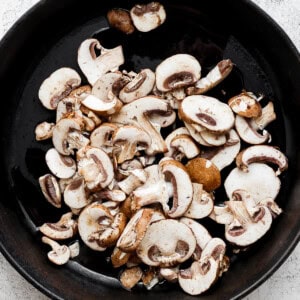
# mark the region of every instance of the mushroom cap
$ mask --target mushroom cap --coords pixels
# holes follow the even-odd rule
[[[167,219],[165,220],[161,220],[151,224],[148,228],[145,235],[137,249],[137,254],[142,261],[148,265],[152,266],[169,267],[174,266],[187,260],[194,252],[196,245],[196,240],[191,230],[184,224],[172,219]]]
[[[136,4],[130,11],[130,15],[133,23],[137,30],[143,32],[148,32],[163,24],[166,18],[166,13],[164,9],[163,5],[158,2],[151,2],[147,4]]]
[[[43,106],[50,110],[55,110],[60,100],[66,97],[72,90],[72,89],[77,87],[81,84],[81,79],[78,73],[74,70],[70,68],[60,68],[54,72],[47,78],[44,80],[39,89],[38,96]]]
[[[244,172],[238,168],[233,169],[229,174],[225,180],[224,185],[226,193],[230,200],[234,191],[238,189],[242,189],[248,191],[251,195],[256,203],[259,203],[266,198],[271,198],[275,199],[280,189],[281,184],[280,180],[276,175],[273,169],[265,164],[259,163],[253,163],[248,166],[248,172]]]
[[[183,100],[179,109],[179,114],[181,118],[185,121],[189,123],[193,123],[201,125],[209,130],[217,133],[221,133],[229,131],[233,127],[234,123],[234,115],[232,111],[228,105],[222,102],[215,98],[207,96],[201,95],[193,95],[187,97]]]
[[[127,10],[121,9],[112,9],[108,11],[107,16],[108,21],[111,27],[113,27],[121,31],[126,34],[130,34],[134,32],[135,28],[134,27],[131,19],[130,14]]]
[[[50,148],[46,153],[45,157],[47,165],[50,170],[56,177],[60,178],[64,178],[66,179],[71,177],[75,174],[76,170],[76,163],[71,157],[62,155],[54,148]]]
[[[176,54],[166,59],[158,65],[155,72],[156,76],[156,85],[157,89],[163,92],[169,91],[175,89],[189,85],[193,84],[200,78],[201,68],[199,63],[196,58],[188,54]]]

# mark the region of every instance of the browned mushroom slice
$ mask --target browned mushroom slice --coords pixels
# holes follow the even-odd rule
[[[245,149],[237,155],[236,159],[236,163],[239,168],[247,172],[249,164],[254,162],[271,163],[278,165],[278,170],[276,171],[276,175],[280,175],[282,172],[288,168],[288,161],[285,155],[281,151],[276,148],[272,146],[266,145],[254,145]]]
[[[128,222],[119,239],[116,245],[119,249],[125,252],[131,252],[137,249],[138,246],[143,238],[150,223],[152,215],[154,211],[153,209],[140,209],[137,213],[133,215],[129,222]]]
[[[226,59],[221,61],[204,77],[197,81],[194,87],[191,87],[187,88],[187,91],[188,95],[201,94],[203,94],[213,88],[225,79],[231,72],[233,68],[233,64],[231,60],[230,59]]]
[[[131,159],[140,151],[145,150],[150,147],[151,141],[151,137],[143,130],[137,127],[130,125],[124,125],[117,130],[114,134],[112,140],[114,146],[116,147],[114,152],[116,156],[118,165],[127,160]]]
[[[149,69],[144,69],[140,71],[141,72],[120,90],[119,96],[120,100],[124,103],[129,103],[139,98],[147,96],[152,90],[155,83],[155,74]]]
[[[116,268],[120,267],[121,266],[126,264],[131,254],[129,253],[124,252],[117,247],[115,247],[111,255],[111,262],[113,267]]]
[[[242,189],[248,191],[251,195],[256,203],[261,203],[259,202],[267,198],[271,198],[275,199],[280,189],[281,183],[279,179],[276,175],[272,168],[264,164],[258,163],[253,163],[248,166],[248,172],[244,172],[237,168],[233,169],[230,173],[225,180],[224,185],[226,193],[230,200],[233,192],[238,189]]]
[[[248,118],[259,117],[262,113],[262,109],[260,104],[257,99],[257,98],[246,92],[242,92],[242,93],[229,99],[228,104],[234,112],[240,116]]]
[[[164,9],[163,5],[158,2],[151,2],[147,4],[136,4],[130,11],[130,15],[132,19],[134,25],[137,29],[139,31],[144,32],[148,32],[156,28],[162,24],[163,24],[166,18],[166,13]]]
[[[155,74],[156,74],[156,86],[158,90],[164,92],[176,89],[193,84],[200,78],[201,67],[199,63],[196,58],[190,55],[186,54],[176,54],[166,59],[157,66]]]
[[[70,212],[63,215],[62,216],[58,222],[54,223],[44,223],[39,229],[44,235],[52,239],[57,240],[61,240],[70,238],[74,236],[77,231],[77,223],[76,221],[72,219],[72,212],[71,214]]]
[[[39,178],[39,183],[43,194],[47,201],[52,205],[57,208],[61,208],[61,194],[60,189],[58,183],[56,179],[53,175],[49,174],[44,175]]]
[[[144,270],[142,278],[143,285],[145,286],[147,290],[151,290],[155,285],[159,283],[161,278],[160,277],[158,273],[158,269],[154,267],[149,267],[145,270]]]
[[[37,141],[45,140],[50,138],[52,137],[53,129],[55,125],[54,123],[43,122],[39,124],[38,124],[35,129],[35,137]]]
[[[124,288],[129,290],[133,288],[141,279],[143,275],[143,273],[140,267],[137,266],[137,267],[128,268],[126,269],[121,273],[120,280],[121,283]]]
[[[232,128],[234,124],[234,116],[232,111],[228,105],[220,101],[215,98],[201,95],[195,95],[187,97],[183,100],[179,109],[179,114],[182,119],[188,123],[193,123],[198,124],[213,132],[217,133],[221,133],[226,132]]]
[[[68,68],[60,68],[54,72],[46,79],[45,79],[40,87],[38,95],[40,100],[44,107],[51,110],[55,110],[60,100],[66,97],[72,90],[80,85],[81,79],[79,75],[75,70]]]
[[[126,34],[130,34],[134,32],[135,29],[132,22],[130,14],[127,10],[121,9],[113,9],[109,11],[108,10],[107,17],[108,21],[111,27],[116,28],[116,29],[121,31]]]
[[[119,66],[124,63],[124,58],[122,49],[122,45],[112,49],[106,49],[100,44],[98,40],[94,39],[88,39],[82,42],[78,50],[78,55],[77,59],[79,67],[87,78],[90,84],[94,85],[97,80],[102,76],[108,72],[117,70]],[[95,52],[95,48],[101,51],[101,55],[97,56]]]
[[[211,213],[213,209],[214,203],[212,195],[208,193],[203,189],[203,184],[193,183],[193,196],[192,201],[188,209],[185,213],[184,216],[195,219],[199,219],[203,218],[207,216]]]
[[[196,240],[191,230],[184,224],[172,219],[166,219],[168,220],[163,220],[153,223],[149,226],[143,239],[137,249],[137,254],[145,264],[152,266],[169,267],[175,266],[187,260],[194,252],[196,245]]]

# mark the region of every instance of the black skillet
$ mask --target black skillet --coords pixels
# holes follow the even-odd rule
[[[202,64],[204,74],[223,57],[232,59],[236,66],[233,72],[220,87],[210,93],[224,101],[230,96],[239,92],[244,88],[257,94],[262,93],[274,102],[278,118],[275,124],[269,127],[273,137],[273,144],[279,146],[289,157],[289,170],[281,175],[282,187],[277,201],[284,211],[264,238],[246,252],[234,256],[230,248],[231,268],[213,288],[203,295],[201,299],[236,299],[246,295],[270,276],[288,256],[299,240],[300,224],[300,192],[299,151],[300,139],[297,125],[300,114],[300,73],[299,54],[289,39],[277,25],[256,6],[247,0],[173,1],[161,1],[167,10],[167,21],[163,26],[149,33],[137,33],[127,36],[109,29],[105,16],[109,9],[114,7],[131,8],[136,1],[104,1],[44,0],[39,3],[18,21],[0,43],[1,120],[1,167],[2,181],[0,209],[0,240],[1,250],[5,256],[22,275],[45,294],[55,299],[141,299],[194,299],[184,293],[176,286],[162,284],[150,291],[138,287],[130,293],[120,288],[117,279],[119,270],[113,270],[106,261],[107,253],[97,253],[83,247],[79,257],[65,266],[57,267],[48,262],[46,254],[49,249],[41,243],[37,227],[46,221],[56,221],[62,213],[45,202],[37,184],[37,178],[47,172],[44,160],[45,151],[50,147],[50,142],[37,143],[34,139],[34,127],[41,121],[54,119],[54,115],[40,105],[37,95],[40,84],[50,73],[62,66],[72,67],[79,71],[76,62],[76,52],[79,45],[85,38],[96,36],[107,49],[122,43],[126,59],[125,69],[137,71],[144,67],[154,68],[163,59],[175,53],[189,53],[195,55]],[[214,235],[222,235],[222,229],[204,221]],[[217,199],[224,200],[224,195],[219,191]],[[225,97],[221,90],[227,91]]]

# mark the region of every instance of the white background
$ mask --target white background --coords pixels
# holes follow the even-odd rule
[[[258,300],[262,299],[267,300],[289,300],[300,299],[300,243],[284,264],[262,285],[244,299],[251,300]],[[300,0],[252,0],[257,4],[263,8],[271,17],[277,21],[286,32],[300,51]],[[8,299],[12,300],[17,299],[45,300],[49,299],[43,295],[24,279],[10,265],[0,253],[0,300]],[[27,10],[39,0],[0,0],[0,39],[16,20]]]

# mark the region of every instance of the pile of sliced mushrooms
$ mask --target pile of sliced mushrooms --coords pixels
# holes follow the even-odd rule
[[[47,151],[45,159],[50,172],[39,178],[40,187],[47,201],[56,208],[68,207],[69,211],[55,223],[45,223],[39,228],[43,236],[42,241],[50,245],[52,249],[48,254],[49,260],[58,265],[67,263],[70,258],[79,255],[79,243],[63,245],[64,240],[80,238],[86,246],[96,251],[111,250],[110,262],[113,268],[121,268],[120,281],[123,287],[129,290],[141,281],[148,290],[162,281],[177,282],[187,294],[198,295],[207,290],[229,268],[229,259],[226,255],[226,243],[239,248],[249,247],[267,233],[274,218],[282,212],[275,201],[280,188],[279,176],[288,166],[287,158],[277,147],[269,145],[272,135],[264,129],[277,118],[271,101],[262,108],[259,97],[250,92],[243,91],[225,103],[204,94],[228,77],[234,65],[228,58],[220,62],[205,76],[201,78],[201,66],[194,56],[186,54],[177,54],[167,58],[158,65],[156,70],[146,69],[134,71],[118,71],[124,60],[122,45],[112,49],[105,49],[96,38],[83,41],[78,50],[78,64],[89,84],[82,86],[80,75],[73,69],[66,67],[57,70],[44,80],[39,90],[39,99],[44,107],[56,112],[56,123],[43,122],[36,127],[36,141],[52,139],[53,147]],[[224,239],[213,237],[201,223],[202,218],[209,218],[224,226]],[[214,192],[223,184],[228,199],[217,199],[223,205],[215,205]],[[159,10],[139,9],[139,15],[157,13]],[[227,178],[222,178],[221,170],[227,167],[232,168]],[[159,132],[166,127],[170,129],[166,137]],[[191,266],[183,269],[182,262]],[[101,54],[96,56],[95,49],[100,50]],[[179,128],[175,126],[175,122],[182,124]]]

